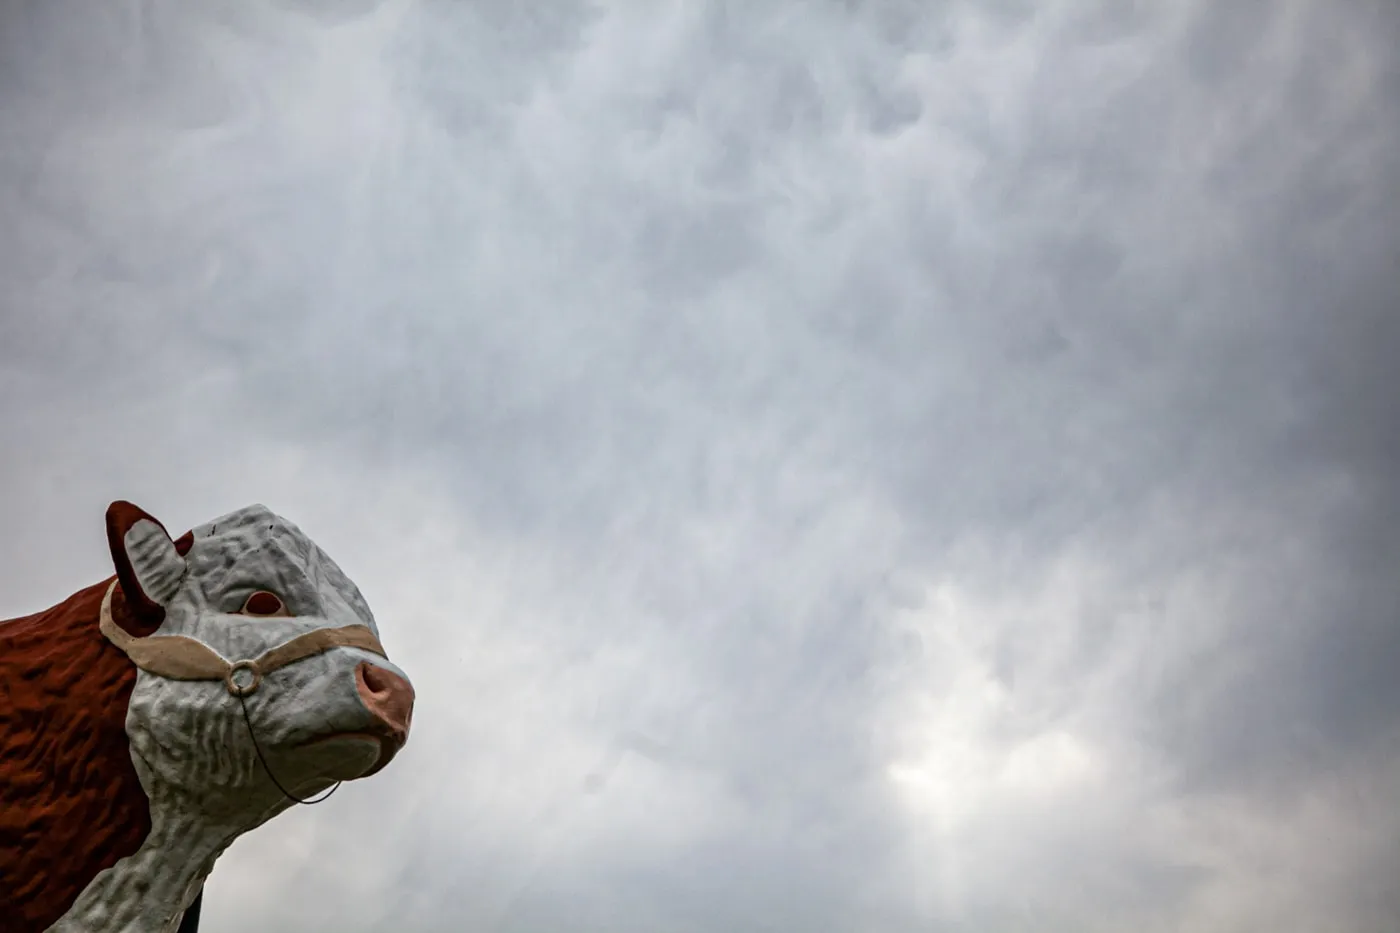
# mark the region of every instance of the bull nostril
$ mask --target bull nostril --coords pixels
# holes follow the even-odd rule
[[[367,663],[362,663],[359,667],[360,678],[369,694],[377,698],[388,695],[391,691],[391,686],[383,670]]]
[[[364,706],[391,730],[405,737],[411,722],[414,699],[414,691],[408,681],[394,673],[362,661],[356,668],[357,689]]]

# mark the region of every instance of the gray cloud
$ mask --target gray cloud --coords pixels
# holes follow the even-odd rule
[[[7,433],[3,506],[28,537],[1,577],[17,614],[103,573],[97,517],[108,498],[133,497],[178,525],[263,500],[307,528],[360,583],[424,696],[416,746],[331,815],[294,813],[234,849],[211,881],[206,925],[420,929],[1188,929],[1389,929],[1400,826],[1376,813],[1397,761],[1399,439],[1390,405],[1400,333],[1396,18],[1381,4],[786,4],[664,6],[211,3],[12,6],[0,15],[0,270],[0,417]],[[318,896],[288,900],[293,878]]]

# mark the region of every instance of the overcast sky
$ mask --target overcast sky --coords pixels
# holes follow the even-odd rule
[[[301,525],[359,582],[419,696],[413,741],[386,772],[247,835],[220,861],[205,891],[206,933],[303,930],[528,933],[894,933],[930,931],[1393,933],[1400,921],[1400,285],[1400,13],[1390,0],[844,0],[634,0],[593,5],[565,0],[0,0],[0,506],[12,533],[0,552],[0,617],[36,611],[109,574],[102,513],[112,498],[136,500],[176,532],[256,501]]]

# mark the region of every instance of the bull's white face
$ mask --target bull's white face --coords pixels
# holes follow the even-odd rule
[[[268,673],[255,692],[243,699],[247,713],[223,682],[175,680],[141,670],[131,697],[126,724],[135,763],[155,811],[171,805],[235,835],[252,828],[293,804],[267,774],[298,797],[311,796],[339,781],[366,776],[383,767],[406,739],[414,694],[405,673],[384,658],[359,648],[335,647]],[[144,593],[166,611],[156,635],[179,635],[197,639],[232,661],[253,658],[312,629],[364,625],[379,635],[375,621],[358,589],[323,551],[294,525],[257,505],[195,528],[193,544],[183,556],[156,522],[138,520],[125,534],[123,544]],[[266,761],[266,769],[254,748],[254,735]]]
[[[378,642],[377,624],[357,588],[322,550],[291,523],[255,505],[203,525],[177,545],[154,518],[127,502],[116,502],[107,511],[108,534],[127,619],[142,635],[117,627],[105,604],[99,624],[108,639],[135,661],[142,650],[160,645],[211,657],[222,673],[207,679],[176,679],[206,674],[143,655],[125,719],[134,767],[149,800],[151,828],[139,850],[99,873],[48,933],[172,933],[219,856],[237,837],[295,804],[283,791],[304,799],[340,781],[367,776],[382,768],[406,741],[415,694],[404,672],[368,647]],[[263,678],[243,700],[226,662],[257,661]],[[305,639],[279,653],[281,667],[259,656],[321,628],[345,631]]]

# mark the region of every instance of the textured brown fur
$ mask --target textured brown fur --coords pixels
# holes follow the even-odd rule
[[[131,760],[125,719],[137,672],[129,660],[99,633],[98,613],[111,577],[36,615],[0,622],[0,927],[7,933],[41,933],[60,918],[98,873],[135,852],[150,832],[149,804]],[[132,611],[119,585],[113,600],[113,619],[135,636],[149,635],[155,627]],[[192,540],[187,536],[176,545],[186,552]]]

